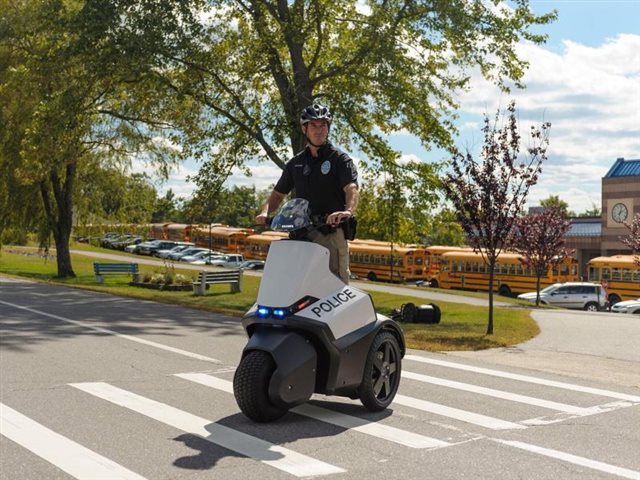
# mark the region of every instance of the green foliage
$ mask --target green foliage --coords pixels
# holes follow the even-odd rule
[[[157,64],[158,52],[177,48],[182,38],[193,33],[189,26],[195,21],[179,1],[66,1],[18,2],[0,0],[0,10],[3,14],[0,32],[0,108],[3,124],[9,125],[0,138],[0,177],[6,178],[18,195],[10,197],[0,196],[1,206],[14,213],[3,216],[0,228],[29,219],[40,223],[43,239],[53,235],[57,249],[58,274],[62,277],[75,275],[68,250],[74,204],[84,193],[77,188],[80,182],[87,183],[94,197],[101,195],[98,188],[108,186],[112,195],[101,199],[102,213],[85,208],[80,215],[122,212],[123,216],[143,218],[148,205],[150,191],[139,177],[130,181],[137,185],[100,184],[106,174],[112,180],[135,158],[166,175],[170,166],[207,143],[199,127],[199,110],[190,99],[179,95],[153,73],[159,68],[167,69],[168,63]],[[29,210],[12,205],[17,201],[29,206]]]
[[[551,209],[555,210],[560,213],[566,217],[576,216],[575,212],[569,211],[568,203],[560,199],[559,195],[550,195],[550,196],[540,201],[540,205],[546,209]]]
[[[516,55],[516,44],[523,39],[540,44],[546,37],[531,33],[530,28],[555,20],[555,13],[537,16],[532,13],[526,0],[519,0],[509,7],[496,7],[494,2],[469,2],[460,0],[411,2],[361,2],[353,0],[330,0],[279,2],[260,0],[241,3],[216,0],[209,3],[204,35],[182,52],[181,56],[167,58],[177,66],[176,70],[165,70],[168,82],[178,91],[204,106],[211,121],[208,132],[218,145],[208,156],[200,174],[199,191],[216,191],[234,166],[242,166],[247,159],[267,159],[282,167],[291,154],[303,149],[305,142],[298,120],[301,109],[316,100],[330,105],[335,114],[330,134],[336,143],[348,149],[356,145],[379,170],[390,171],[398,156],[386,138],[390,133],[405,130],[417,136],[426,148],[435,146],[453,150],[456,93],[468,86],[469,76],[465,69],[478,67],[484,76],[506,89],[511,81],[519,86],[527,65]],[[414,168],[416,180],[430,181]]]

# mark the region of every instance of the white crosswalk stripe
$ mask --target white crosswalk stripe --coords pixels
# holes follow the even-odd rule
[[[640,480],[640,472],[620,467],[563,452],[534,445],[518,441],[510,441],[498,439],[490,439],[493,441],[516,448],[578,465],[632,480]]]
[[[73,477],[84,480],[104,479],[117,480],[145,480],[145,478],[132,471],[127,469],[105,457],[45,427],[6,405],[0,403],[0,434],[6,437],[49,462]]]
[[[310,404],[305,404],[292,408],[292,412],[355,431],[413,448],[425,448],[430,449],[451,446],[448,442],[410,432],[375,422],[369,422],[360,418],[344,414]],[[233,394],[232,382],[211,375],[200,373],[187,373],[183,374],[176,374],[177,377]]]
[[[76,383],[71,386],[102,399],[131,410],[186,432],[197,435],[210,442],[259,461],[278,469],[298,477],[318,476],[346,472],[342,468],[317,460],[307,456],[227,427],[170,406],[102,382],[93,383]]]
[[[522,395],[464,383],[411,372],[403,371],[401,377],[422,382],[470,392],[492,397],[541,407],[580,416],[590,415],[594,413],[594,409],[577,407],[575,406]]]
[[[632,395],[608,390],[589,387],[535,377],[497,370],[473,366],[415,355],[405,355],[403,360],[423,363],[467,371],[484,375],[492,376],[557,388],[613,398],[630,401],[636,403],[640,403],[640,396]]]

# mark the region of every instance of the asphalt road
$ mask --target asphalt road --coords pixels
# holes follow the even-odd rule
[[[255,425],[241,414],[228,388],[245,339],[238,318],[51,285],[0,280],[1,373],[0,479],[17,479],[283,479],[318,477],[342,479],[382,478],[389,479],[582,479],[640,478],[640,389],[625,385],[626,380],[589,378],[588,372],[603,361],[624,362],[635,375],[640,375],[637,319],[595,314],[584,321],[584,314],[541,318],[542,335],[517,353],[497,351],[466,356],[410,351],[405,359],[400,393],[388,411],[377,414],[366,412],[357,401],[319,396],[274,424]],[[544,351],[564,364],[564,354],[581,356],[584,374],[557,374],[560,365],[528,367],[527,351]],[[581,332],[584,326],[600,337],[592,338],[600,349],[586,350],[591,334]],[[499,356],[525,359],[520,365],[506,365]],[[608,336],[597,326],[612,322]],[[554,325],[564,338],[552,338]]]

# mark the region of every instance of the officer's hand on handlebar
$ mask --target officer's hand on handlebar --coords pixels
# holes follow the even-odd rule
[[[262,225],[266,224],[268,216],[266,215],[268,214],[261,213],[255,217],[256,224],[261,225]]]
[[[327,217],[326,223],[333,226],[337,226],[339,224],[343,221],[352,216],[352,212],[348,210],[340,211],[334,212]]]

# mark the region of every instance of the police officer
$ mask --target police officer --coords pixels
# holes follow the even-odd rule
[[[327,227],[310,232],[308,238],[330,250],[330,270],[341,278],[347,284],[349,280],[349,265],[348,246],[343,225],[351,225],[351,222],[342,222],[353,216],[357,205],[358,195],[357,170],[351,158],[327,140],[333,115],[327,107],[319,104],[313,104],[303,110],[300,118],[301,128],[307,139],[307,147],[292,158],[286,165],[279,180],[270,195],[261,212],[256,218],[257,224],[265,224],[269,212],[275,212],[288,193],[295,189],[295,196],[309,201],[312,216],[326,217]]]

